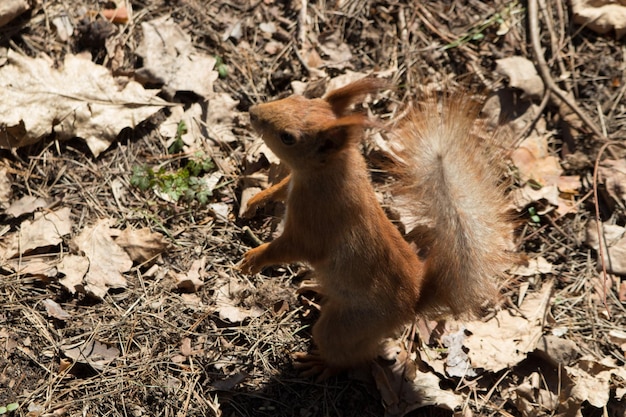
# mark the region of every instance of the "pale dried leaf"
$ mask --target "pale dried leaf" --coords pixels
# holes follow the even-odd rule
[[[169,147],[176,139],[179,125],[182,121],[185,124],[187,131],[181,135],[181,139],[186,146],[185,151],[190,152],[201,148],[202,134],[202,128],[201,124],[203,111],[200,103],[194,103],[186,110],[181,106],[176,106],[170,109],[171,113],[169,117],[161,123],[159,130],[160,134],[167,139],[166,144]]]
[[[71,208],[62,208],[53,212],[48,212],[36,213],[33,221],[25,220],[21,225],[20,231],[10,236],[4,250],[0,247],[0,259],[6,260],[12,258],[17,255],[26,253],[31,250],[39,248],[59,245],[62,241],[62,237],[71,233],[72,222],[70,218]]]
[[[543,186],[557,184],[559,177],[563,171],[557,158],[549,154],[548,149],[546,136],[533,135],[523,141],[512,153],[511,158],[514,164],[517,168],[523,181],[527,181],[532,180]]]
[[[435,406],[449,410],[453,410],[462,404],[462,397],[451,392],[440,388],[440,379],[431,372],[423,372],[419,370],[415,362],[411,359],[403,347],[392,364],[382,364],[377,361],[372,363],[372,372],[378,389],[381,395],[385,409],[385,417],[401,417],[413,410],[427,406]]]
[[[27,195],[14,202],[7,208],[6,213],[16,218],[24,214],[29,214],[35,212],[37,209],[47,207],[49,202],[40,197],[31,196]]]
[[[153,232],[148,228],[144,228],[137,230],[127,228],[120,233],[115,242],[125,250],[133,261],[139,263],[143,263],[155,257],[164,251],[167,247],[167,242],[162,234],[157,232]]]
[[[104,219],[99,221],[94,225],[84,229],[80,235],[75,238],[75,243],[79,249],[83,251],[90,264],[89,269],[84,279],[86,292],[98,298],[103,298],[109,288],[125,288],[127,284],[126,280],[121,273],[129,270],[132,266],[132,261],[127,253],[120,246],[116,244],[112,237],[110,227],[115,222],[111,219]]]
[[[42,303],[46,309],[47,314],[50,316],[63,321],[70,319],[71,315],[61,307],[58,303],[53,300],[49,299],[43,299]]]
[[[626,275],[626,228],[616,225],[607,224],[602,226],[603,242],[602,246],[607,272],[622,275]],[[586,243],[596,250],[599,262],[600,258],[597,225],[596,221],[591,221],[587,224],[586,231]]]
[[[194,261],[187,273],[175,273],[174,277],[177,283],[177,288],[187,292],[197,292],[204,284],[204,278],[206,275],[206,258],[204,257]]]
[[[573,384],[569,395],[580,403],[587,401],[593,406],[597,408],[605,407],[610,398],[611,382],[613,378],[618,381],[622,381],[622,389],[626,384],[626,368],[616,365],[610,357],[607,357],[598,362],[595,358],[582,358],[575,366],[566,366],[567,374],[571,377]]]
[[[553,284],[551,282],[543,285],[541,291],[527,295],[524,301],[519,308],[523,315],[507,310],[499,311],[493,318],[486,322],[478,321],[465,322],[465,326],[471,334],[464,342],[465,347],[469,349],[468,353],[473,367],[480,368],[495,372],[514,366],[526,358],[526,355],[534,350],[542,335],[543,319],[550,300]]]
[[[13,259],[8,261],[6,265],[11,267],[17,274],[32,276],[42,278],[42,279],[55,277],[58,273],[58,269],[48,262],[35,259],[26,260],[24,259]]]
[[[8,50],[8,64],[0,68],[0,126],[3,133],[0,137],[0,148],[10,149],[25,146],[37,142],[54,130],[57,138],[62,140],[77,137],[84,138],[93,154],[97,156],[115,140],[122,129],[135,126],[162,108],[165,102],[156,96],[157,91],[146,90],[137,82],[129,81],[122,88],[107,68],[93,63],[87,56],[67,54],[63,65],[60,69],[54,69],[51,60],[42,58],[30,58]]]
[[[59,272],[65,275],[63,278],[59,279],[59,283],[65,287],[72,295],[78,291],[84,291],[84,284],[83,280],[89,268],[89,259],[83,256],[73,255],[66,255],[57,266]]]
[[[617,39],[621,38],[626,32],[626,6],[612,0],[571,0],[574,22],[581,25],[584,25],[597,33],[604,34],[614,29]]]
[[[193,45],[188,34],[184,31],[168,16],[142,23],[143,39],[136,52],[143,60],[143,67],[136,71],[137,76],[151,83],[163,84],[163,90],[169,97],[173,97],[177,91],[187,91],[195,93],[201,97],[208,98],[213,92],[213,83],[218,77],[218,72],[213,70],[216,62],[215,58],[197,51]]]
[[[28,0],[3,0],[0,3],[0,27],[1,27],[12,21],[14,19],[27,11],[31,9],[31,5]]]
[[[449,376],[458,377],[472,377],[477,376],[477,373],[472,369],[468,355],[464,350],[463,343],[467,336],[465,327],[461,327],[457,332],[453,332],[443,335],[441,339],[444,346],[448,348],[446,359],[446,372]]]
[[[263,314],[263,310],[255,306],[248,308],[239,305],[241,298],[241,294],[246,288],[245,286],[239,283],[234,278],[219,287],[215,293],[215,299],[216,309],[219,315],[220,319],[229,321],[232,323],[238,323],[250,318],[255,318],[260,316]]]
[[[0,210],[6,209],[8,207],[8,203],[12,195],[12,186],[11,188],[12,182],[9,173],[8,169],[5,167],[0,167]]]
[[[69,345],[66,344],[59,346],[64,355],[76,362],[90,365],[94,369],[101,372],[106,366],[120,356],[120,351],[116,347],[107,345],[91,338],[89,340]]]
[[[204,126],[210,138],[220,143],[232,143],[240,139],[233,133],[234,122],[235,115],[242,114],[235,109],[239,102],[235,100],[227,93],[214,93],[208,103],[208,112],[206,122]]]
[[[626,206],[626,159],[621,159],[619,160],[603,160],[599,167],[598,173],[600,181],[604,183],[608,192],[615,201],[623,207]]]
[[[542,78],[538,74],[534,65],[529,59],[521,56],[514,56],[496,60],[496,71],[508,77],[510,86],[524,91],[522,97],[527,97],[533,99],[542,98],[544,91],[544,86]]]
[[[542,415],[546,412],[555,412],[559,406],[559,400],[558,395],[544,388],[544,384],[536,383],[541,380],[541,376],[536,371],[530,375],[524,378],[522,383],[507,390],[503,393],[505,398],[512,402],[522,416],[535,417]]]
[[[514,275],[524,276],[527,277],[545,274],[549,274],[553,272],[553,265],[547,261],[543,256],[539,256],[535,258],[528,260],[525,265],[517,265],[511,268],[510,273]]]

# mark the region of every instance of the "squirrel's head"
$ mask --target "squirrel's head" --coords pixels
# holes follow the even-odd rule
[[[375,92],[388,85],[384,80],[373,78],[365,78],[331,92],[323,99],[309,99],[295,94],[283,99],[253,106],[249,111],[252,126],[261,136],[270,149],[293,170],[310,167],[319,167],[348,147],[358,144],[362,136],[362,129],[370,124],[365,114],[352,113],[349,109],[352,104],[363,98],[366,94]]]

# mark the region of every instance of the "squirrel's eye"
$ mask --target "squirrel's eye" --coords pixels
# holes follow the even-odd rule
[[[295,136],[287,132],[282,132],[280,135],[280,139],[282,143],[289,146],[295,144],[296,140]]]

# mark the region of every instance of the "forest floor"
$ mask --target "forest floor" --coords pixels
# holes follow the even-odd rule
[[[23,4],[29,9],[0,27],[0,307],[0,415],[33,416],[401,416],[405,415],[600,416],[626,417],[626,151],[626,56],[619,22],[600,35],[598,20],[584,21],[584,15],[601,9],[576,2],[452,0],[425,2],[362,0],[321,1],[241,0],[130,0],[117,3],[92,0],[2,1]],[[251,105],[299,92],[320,97],[332,87],[371,73],[389,79],[396,88],[370,100],[369,111],[382,120],[391,120],[407,104],[433,91],[468,89],[486,96],[484,119],[499,124],[508,161],[504,177],[518,219],[515,246],[523,259],[501,284],[502,300],[486,318],[465,321],[417,322],[399,338],[401,375],[378,362],[320,383],[300,376],[293,366],[292,353],[311,349],[310,329],[318,314],[312,300],[295,292],[308,271],[301,265],[275,266],[255,276],[242,275],[237,266],[246,250],[274,237],[281,207],[270,207],[250,221],[238,216],[248,193],[268,186],[282,170],[252,130],[247,113]],[[384,137],[372,135],[363,148],[382,196],[389,178],[380,171]],[[613,16],[626,15],[625,7],[614,4]],[[386,198],[386,211],[394,213],[393,198]]]

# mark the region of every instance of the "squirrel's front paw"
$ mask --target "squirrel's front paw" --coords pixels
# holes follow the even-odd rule
[[[261,261],[261,255],[265,249],[268,244],[264,244],[260,246],[249,251],[245,253],[242,261],[240,266],[240,270],[244,273],[253,275],[261,271],[262,267],[264,266]]]

